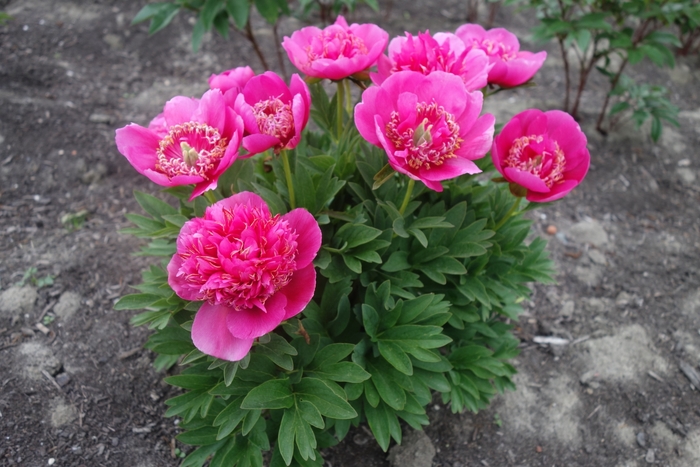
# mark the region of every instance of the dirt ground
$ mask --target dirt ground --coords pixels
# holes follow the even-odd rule
[[[133,121],[145,125],[172,95],[200,95],[210,74],[247,63],[262,71],[250,48],[239,36],[228,42],[208,36],[197,54],[190,51],[191,19],[183,15],[170,27],[149,39],[146,25],[128,26],[143,2],[139,0],[0,0],[0,7],[15,18],[0,29],[0,466],[176,466],[178,452],[192,449],[175,443],[177,420],[163,418],[164,400],[177,394],[150,365],[154,355],[142,348],[149,331],[128,325],[132,313],[113,311],[113,302],[140,281],[140,271],[150,260],[132,256],[140,241],[117,232],[128,225],[123,213],[137,211],[133,189],[156,193],[158,188],[136,173],[116,150],[113,130]],[[487,411],[454,415],[437,401],[430,409],[432,424],[413,442],[439,467],[513,466],[636,467],[647,465],[694,467],[700,465],[700,281],[700,111],[700,63],[697,58],[680,60],[675,70],[638,69],[650,81],[672,88],[672,101],[681,108],[681,129],[666,130],[661,142],[653,146],[645,135],[626,128],[604,139],[591,128],[603,95],[603,83],[594,81],[584,99],[582,125],[589,137],[593,165],[585,182],[566,199],[534,214],[536,231],[550,239],[549,249],[559,271],[557,286],[537,287],[517,330],[523,353],[516,359],[518,391],[499,397]],[[466,20],[466,0],[394,2],[390,17],[373,20],[392,33],[452,31]],[[550,57],[537,79],[540,87],[501,94],[487,104],[500,123],[526,107],[555,108],[563,98],[562,62],[549,45]],[[327,466],[389,466],[387,457],[361,428],[324,454]],[[502,7],[494,22],[525,37],[534,20]],[[272,30],[257,20],[255,27],[265,49],[271,51]],[[373,21],[370,10],[361,10],[349,19],[361,22]],[[543,336],[566,339],[567,345],[537,344]],[[291,19],[281,26],[284,35],[304,25]],[[545,234],[549,226],[557,227],[556,235]]]

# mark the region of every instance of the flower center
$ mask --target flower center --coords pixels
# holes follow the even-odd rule
[[[358,54],[366,55],[368,50],[362,38],[355,35],[351,32],[339,26],[330,26],[322,31],[321,33],[312,39],[311,44],[306,47],[309,62],[324,58],[334,60],[343,57],[350,58]]]
[[[278,98],[274,98],[256,103],[253,107],[253,112],[255,116],[257,124],[261,133],[279,138],[280,142],[275,148],[277,150],[282,149],[288,142],[294,134],[295,128],[293,115],[290,104],[285,104]]]
[[[504,44],[504,43],[497,41],[493,41],[489,39],[485,39],[479,42],[475,39],[471,48],[481,48],[489,57],[498,57],[505,62],[515,59],[517,57],[517,53],[511,50],[511,47]]]
[[[297,240],[298,235],[280,215],[273,216],[266,210],[245,205],[238,205],[232,209],[221,208],[211,212],[193,233],[187,249],[179,255],[184,259],[182,270],[186,271],[186,281],[200,292],[201,299],[213,304],[224,304],[236,309],[249,309],[255,307],[265,310],[264,305],[268,298],[289,282],[296,267]]]
[[[386,127],[386,134],[398,150],[405,151],[407,164],[414,169],[424,168],[429,169],[433,166],[439,166],[447,159],[454,157],[463,140],[459,136],[459,126],[455,121],[454,116],[446,111],[443,107],[434,102],[430,104],[423,102],[417,105],[415,121],[420,122],[415,128],[407,127],[396,110],[392,112],[390,121]]]
[[[222,137],[217,129],[203,123],[187,122],[170,127],[168,132],[159,143],[159,147],[156,151],[157,156],[156,169],[170,178],[178,175],[199,176],[208,181],[208,174],[217,164],[224,155],[227,145],[227,139]]]
[[[557,142],[545,137],[541,135],[531,135],[518,138],[513,142],[504,161],[504,166],[513,168],[530,173],[540,178],[546,185],[549,189],[554,184],[562,180],[564,176],[563,173],[566,166],[566,160],[564,152],[561,150]]]

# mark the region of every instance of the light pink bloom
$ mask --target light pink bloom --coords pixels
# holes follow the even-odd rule
[[[132,123],[116,131],[116,142],[118,149],[128,160],[137,171],[157,184],[168,187],[191,184],[195,185],[190,201],[205,191],[215,189],[219,176],[238,158],[238,149],[243,132],[243,120],[226,104],[223,96],[219,90],[210,90],[204,94],[201,100],[178,96],[167,102],[162,113],[151,122],[148,128]]]
[[[242,359],[249,351],[254,340],[272,331],[283,321],[300,313],[312,299],[315,289],[316,273],[312,262],[321,246],[321,231],[314,217],[304,209],[296,209],[282,216],[272,216],[262,198],[252,192],[242,192],[207,207],[203,218],[194,218],[184,224],[177,239],[177,251],[168,265],[168,282],[177,295],[186,300],[204,302],[196,314],[192,327],[192,337],[194,344],[200,351],[224,360],[236,361]]]
[[[530,80],[541,67],[547,56],[545,51],[534,53],[520,50],[520,45],[516,35],[503,28],[494,28],[487,31],[478,24],[464,24],[457,29],[456,35],[463,40],[467,48],[481,49],[487,54],[493,66],[489,73],[488,79],[489,83],[496,84],[503,87],[512,87],[520,85]]]
[[[353,24],[349,26],[343,16],[338,16],[336,22],[322,30],[313,26],[306,27],[294,32],[291,37],[285,37],[282,44],[287,53],[290,60],[299,70],[309,76],[323,79],[340,80],[367,69],[376,63],[377,59],[383,52],[388,42],[388,33],[374,24]]]
[[[289,88],[280,77],[269,71],[250,79],[236,99],[234,107],[244,120],[246,135],[243,139],[242,146],[252,154],[260,153],[272,147],[277,154],[283,149],[292,149],[300,142],[301,134],[309,119],[311,102],[309,90],[305,82],[296,73],[292,76]]]
[[[526,197],[530,202],[549,202],[563,197],[584,179],[590,164],[590,155],[586,145],[588,140],[576,121],[567,113],[555,110],[545,112],[535,109],[530,109],[516,115],[506,124],[493,143],[492,156],[495,167],[511,185],[511,191],[515,193],[519,192],[518,186],[527,190]]]
[[[220,89],[223,94],[232,89],[239,93],[246,84],[255,74],[253,70],[248,66],[244,67],[239,67],[217,74],[212,74],[209,79],[208,82],[211,89]]]
[[[388,56],[382,55],[378,62],[378,73],[371,75],[375,84],[380,84],[390,75],[399,71],[410,70],[426,74],[436,71],[443,71],[457,75],[463,79],[465,86],[468,91],[478,90],[486,86],[488,81],[488,74],[493,65],[489,64],[489,59],[484,52],[478,49],[467,48],[462,40],[452,33],[438,33],[432,36],[427,32],[420,33],[416,37],[406,32],[406,37],[396,37],[389,42]]]
[[[480,169],[472,161],[482,157],[489,151],[493,137],[495,119],[491,114],[480,115],[484,98],[481,92],[470,92],[465,89],[462,79],[455,75],[439,71],[426,75],[411,71],[401,71],[390,76],[379,86],[374,86],[364,91],[361,102],[355,107],[355,123],[361,135],[368,141],[386,151],[389,163],[395,170],[423,183],[434,191],[442,191],[441,181],[462,175],[478,173]]]

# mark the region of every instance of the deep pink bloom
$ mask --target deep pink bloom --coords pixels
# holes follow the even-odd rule
[[[253,70],[248,66],[244,67],[239,67],[217,74],[212,74],[209,79],[208,82],[211,89],[220,89],[223,94],[232,89],[239,93],[247,83],[255,74]]]
[[[489,73],[488,79],[489,83],[496,84],[503,87],[512,87],[520,85],[530,80],[541,67],[547,56],[545,51],[534,53],[520,50],[520,45],[516,35],[503,28],[494,28],[487,31],[478,24],[464,24],[457,29],[456,35],[463,40],[467,48],[474,48],[483,50],[488,56],[493,66]]]
[[[588,140],[576,121],[567,113],[555,110],[545,112],[535,109],[530,109],[522,112],[513,117],[504,127],[493,143],[492,156],[495,168],[501,173],[506,180],[517,186],[510,190],[516,192],[518,186],[527,189],[526,198],[531,202],[549,202],[563,197],[584,179],[590,164],[590,155],[586,145]]]
[[[355,107],[355,123],[361,135],[369,142],[384,149],[388,155],[389,163],[395,170],[423,183],[434,191],[442,191],[441,181],[462,175],[478,173],[480,169],[472,161],[482,157],[489,151],[493,137],[495,119],[491,114],[480,115],[484,98],[481,92],[470,92],[465,89],[462,79],[455,75],[439,71],[426,75],[411,71],[401,71],[390,76],[379,86],[374,86],[364,91],[361,102]]]
[[[128,160],[136,170],[157,184],[168,187],[191,184],[195,185],[190,201],[209,189],[216,189],[218,177],[238,158],[238,150],[244,127],[242,118],[236,114],[232,108],[226,105],[222,93],[218,90],[210,90],[204,94],[201,100],[178,96],[167,102],[162,113],[152,120],[148,128],[132,123],[116,131],[116,142],[118,149]]]
[[[365,70],[374,65],[385,49],[388,42],[388,33],[374,24],[353,24],[349,26],[343,16],[338,16],[336,22],[322,30],[313,26],[306,27],[294,32],[291,37],[285,37],[282,44],[287,53],[290,60],[299,70],[309,76],[324,79],[339,80]]]
[[[269,71],[250,79],[241,92],[236,98],[234,107],[244,120],[246,135],[243,139],[243,147],[252,154],[257,154],[271,148],[277,153],[283,149],[292,149],[300,142],[301,134],[309,119],[311,102],[309,90],[305,82],[296,74],[292,75],[289,88],[280,77],[273,72]]]
[[[315,289],[316,273],[312,262],[321,246],[321,231],[314,217],[304,209],[296,209],[284,215],[272,215],[262,198],[252,192],[242,192],[207,207],[203,218],[194,218],[184,224],[177,239],[177,250],[167,267],[169,284],[178,296],[188,301],[204,301],[196,315],[192,327],[192,338],[195,345],[202,352],[225,360],[236,361],[242,359],[249,351],[255,339],[273,330],[283,321],[300,313],[312,299]]]
[[[378,60],[378,74],[372,74],[372,78],[375,84],[380,84],[391,74],[399,71],[410,70],[426,74],[436,71],[443,71],[457,75],[463,79],[467,91],[479,90],[487,85],[489,71],[492,67],[486,54],[478,49],[467,48],[462,40],[452,33],[438,33],[432,36],[427,32],[420,33],[416,37],[406,32],[406,37],[396,37],[389,42],[388,56],[382,55]]]

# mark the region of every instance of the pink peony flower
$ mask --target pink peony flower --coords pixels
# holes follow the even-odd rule
[[[355,107],[355,121],[360,134],[369,142],[384,149],[388,155],[389,163],[395,170],[423,183],[434,191],[442,191],[441,181],[462,175],[478,173],[480,169],[472,161],[482,157],[489,151],[493,137],[495,118],[489,114],[479,116],[482,109],[483,93],[466,91],[461,78],[455,75],[439,71],[426,75],[411,71],[401,71],[390,76],[379,86],[375,86],[364,91],[361,102]]]
[[[248,66],[244,67],[239,67],[217,74],[212,74],[209,79],[208,82],[211,89],[220,89],[223,94],[232,89],[239,93],[246,84],[255,74],[253,70]]]
[[[541,67],[547,56],[545,51],[535,53],[524,51],[519,51],[520,45],[516,35],[502,28],[494,28],[487,31],[478,24],[464,24],[457,29],[456,35],[463,40],[467,48],[481,49],[487,54],[494,67],[489,71],[488,82],[504,87],[512,87],[520,85],[530,80]]]
[[[168,282],[177,295],[186,300],[204,302],[195,317],[192,327],[192,338],[195,346],[202,352],[225,360],[236,361],[242,359],[249,351],[255,339],[273,330],[283,321],[300,313],[312,299],[315,289],[316,273],[312,262],[321,246],[321,231],[313,216],[305,209],[296,209],[282,216],[272,216],[262,198],[252,192],[242,192],[207,207],[203,218],[194,218],[184,224],[177,239],[177,251],[168,265]]]
[[[257,154],[271,148],[277,153],[284,149],[292,149],[299,143],[302,131],[305,127],[308,121],[310,113],[310,94],[307,86],[297,74],[293,74],[289,88],[278,75],[269,71],[251,78],[236,99],[234,107],[244,120],[246,135],[243,139],[243,147],[252,154]]]
[[[506,124],[493,143],[492,156],[495,167],[511,185],[511,191],[516,192],[526,190],[526,198],[533,202],[549,202],[563,197],[584,179],[590,164],[590,154],[586,147],[587,139],[574,119],[567,113],[555,110],[545,112],[535,109],[530,109],[516,115]]]
[[[191,184],[195,185],[190,201],[205,191],[216,188],[218,177],[238,158],[238,149],[244,128],[242,118],[235,113],[233,109],[225,105],[224,97],[219,90],[210,90],[204,94],[201,100],[178,96],[167,102],[162,113],[152,120],[148,128],[132,123],[116,131],[116,142],[119,152],[124,155],[136,170],[157,184],[168,187]]]
[[[428,32],[420,33],[416,37],[406,32],[406,37],[396,37],[389,42],[388,56],[382,55],[378,62],[378,73],[371,75],[375,84],[380,84],[390,75],[399,71],[410,70],[426,74],[436,71],[443,71],[457,75],[463,79],[465,86],[468,91],[478,90],[486,86],[488,81],[488,74],[493,65],[489,64],[489,59],[483,51],[466,47],[463,41],[453,34],[447,33],[438,33],[432,36]]]
[[[323,79],[340,80],[367,69],[374,65],[386,47],[388,40],[388,33],[374,24],[353,24],[349,26],[343,16],[338,16],[336,22],[322,30],[313,26],[306,27],[293,33],[291,38],[285,37],[282,44],[287,53],[290,60],[299,70],[309,76]]]

